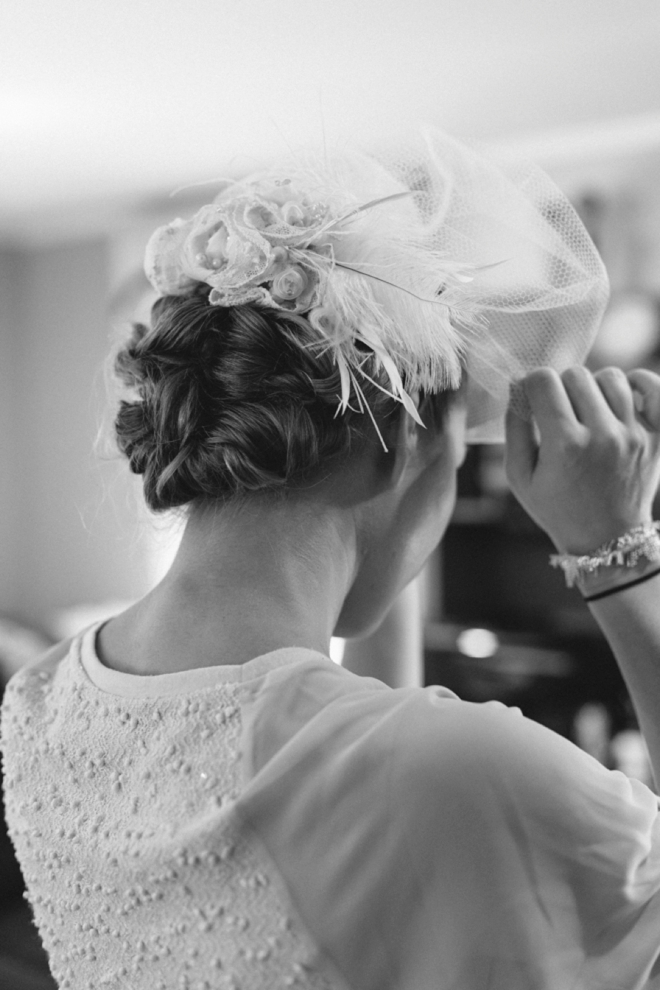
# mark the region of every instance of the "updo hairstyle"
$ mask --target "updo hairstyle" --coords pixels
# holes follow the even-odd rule
[[[312,479],[334,459],[345,456],[358,435],[364,435],[371,422],[367,413],[352,412],[336,415],[342,384],[331,354],[320,351],[318,336],[306,319],[277,309],[253,306],[221,307],[208,304],[208,286],[201,286],[192,296],[163,296],[152,306],[151,327],[135,323],[129,340],[116,356],[115,369],[122,382],[134,391],[133,401],[122,400],[115,423],[117,442],[135,474],[142,474],[145,498],[152,511],[165,511],[197,501],[214,500],[283,489]],[[401,405],[362,378],[360,384],[375,418],[396,414]],[[369,358],[364,370],[378,381],[378,372]]]

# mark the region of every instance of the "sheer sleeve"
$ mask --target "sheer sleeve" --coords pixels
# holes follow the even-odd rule
[[[567,740],[499,703],[471,704],[440,688],[389,690],[379,683],[311,665],[294,680],[287,675],[273,680],[255,701],[250,728],[251,763],[240,812],[268,849],[306,926],[352,988],[370,990],[431,987],[435,990],[655,990],[660,987],[660,825],[658,798],[645,785],[605,768]]]

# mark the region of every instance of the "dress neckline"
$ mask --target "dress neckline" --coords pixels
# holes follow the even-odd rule
[[[301,647],[282,648],[259,656],[240,664],[223,664],[162,674],[140,675],[118,671],[103,664],[96,651],[96,637],[104,622],[97,622],[79,635],[71,646],[77,655],[77,659],[88,679],[100,690],[110,694],[133,698],[181,695],[212,688],[220,684],[242,684],[264,676],[272,670],[294,663],[312,660],[322,660],[328,663],[334,662],[330,658],[316,651]]]

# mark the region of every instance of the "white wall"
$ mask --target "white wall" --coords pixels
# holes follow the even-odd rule
[[[284,152],[288,146],[326,137],[330,144],[349,136],[366,139],[426,120],[466,138],[491,139],[658,111],[660,7],[657,0],[310,0],[116,0],[110,3],[51,0],[3,0],[0,111],[3,181],[0,185],[0,222],[34,210],[39,221],[43,207],[97,196],[144,195],[225,173],[233,164],[244,169],[254,156]]]
[[[16,276],[19,266],[19,259],[16,253],[0,250],[0,603],[14,602],[15,571],[18,559],[18,507],[19,503],[18,476],[14,422],[18,418],[17,403],[15,350],[17,336],[14,331],[16,321],[14,312]]]
[[[144,535],[137,520],[137,484],[118,459],[102,460],[93,450],[105,398],[103,366],[108,349],[109,328],[105,317],[108,259],[103,240],[53,246],[32,251],[5,251],[0,254],[0,562],[0,609],[39,623],[48,623],[55,609],[110,599],[130,599],[145,592],[148,580],[144,549]]]

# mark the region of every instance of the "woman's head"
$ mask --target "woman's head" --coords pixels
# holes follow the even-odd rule
[[[237,182],[224,182],[220,194],[187,220],[178,219],[155,230],[146,249],[145,272],[159,295],[150,327],[138,325],[116,361],[117,371],[135,395],[120,406],[116,424],[118,442],[135,472],[143,475],[147,503],[156,510],[251,500],[272,493],[316,499],[316,506],[347,507],[360,538],[359,564],[342,616],[351,631],[378,613],[389,593],[414,575],[441,536],[454,503],[456,468],[463,455],[467,427],[472,442],[500,437],[511,382],[540,364],[576,363],[586,350],[607,296],[602,266],[573,210],[546,178],[525,170],[508,175],[441,134],[432,131],[383,156],[344,150],[321,158],[297,156]],[[468,367],[472,389],[466,405],[452,402]]]
[[[210,305],[205,285],[187,296],[164,296],[153,306],[151,327],[135,324],[132,336],[116,357],[116,370],[125,385],[133,389],[133,398],[121,402],[116,421],[117,442],[134,472],[143,475],[146,502],[155,511],[261,493],[300,491],[345,462],[350,453],[379,441],[368,412],[354,406],[337,415],[342,386],[339,369],[318,334],[304,317],[257,305],[222,307]],[[376,422],[384,423],[403,414],[402,406],[382,390],[386,385],[374,359],[365,351],[364,369],[374,383],[365,378],[360,390]],[[450,391],[424,401],[421,411],[430,428],[440,430]]]

